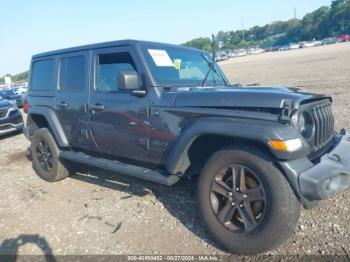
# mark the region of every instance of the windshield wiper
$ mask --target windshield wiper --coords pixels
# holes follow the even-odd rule
[[[215,68],[215,38],[213,33],[212,35],[212,62],[210,62],[207,58],[207,57],[202,54],[201,55],[207,63],[209,67],[209,69],[202,83],[203,88],[204,87],[211,72],[212,71],[216,74],[222,79],[225,84],[226,87],[228,84],[222,74],[218,72],[217,71]]]
[[[209,69],[202,83],[203,88],[204,87],[211,72],[212,71],[218,76],[222,79],[226,87],[228,85],[225,78],[224,78],[222,74],[218,72],[215,68],[215,56],[212,62],[210,62],[202,53],[201,55],[207,63],[209,67]]]

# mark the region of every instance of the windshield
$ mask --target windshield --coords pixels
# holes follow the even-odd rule
[[[214,70],[210,70],[212,58],[208,53],[198,51],[188,50],[182,48],[170,47],[144,47],[143,52],[145,59],[149,66],[152,75],[158,86],[185,86],[202,85],[209,71],[209,73],[205,85],[225,85],[225,81],[228,82],[220,68],[215,63]]]

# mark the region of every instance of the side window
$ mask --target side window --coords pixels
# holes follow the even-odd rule
[[[135,70],[135,66],[131,56],[128,52],[121,52],[119,53],[101,54],[97,56],[96,71],[96,90],[100,92],[114,92],[118,91],[118,81],[117,76],[120,71],[126,71]]]
[[[60,65],[59,92],[65,92],[67,91],[72,92],[79,92],[83,90],[85,86],[86,81],[85,76],[85,56],[76,56],[63,58],[62,57]]]
[[[30,88],[33,90],[38,91],[44,91],[53,90],[56,85],[55,82],[55,63],[53,59],[49,59],[45,60],[42,60],[34,62],[32,66],[32,71]]]

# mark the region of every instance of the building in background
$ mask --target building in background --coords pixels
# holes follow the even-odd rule
[[[6,76],[4,77],[5,85],[9,85],[13,83],[12,82],[11,76]]]

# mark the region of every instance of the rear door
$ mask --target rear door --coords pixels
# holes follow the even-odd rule
[[[94,67],[90,90],[91,90],[90,98],[88,107],[90,115],[90,130],[93,140],[96,145],[97,151],[117,157],[129,158],[139,160],[146,160],[149,153],[149,149],[150,127],[148,121],[147,109],[149,104],[148,96],[142,97],[133,96],[131,91],[119,90],[117,78],[119,71],[139,70],[131,48],[127,47],[117,47],[106,49],[93,51],[92,55],[92,59]]]
[[[56,91],[55,102],[54,104],[56,113],[64,130],[70,145],[74,147],[83,148],[88,148],[90,143],[88,132],[88,114],[86,109],[86,105],[88,101],[89,89],[89,72],[90,56],[91,52],[88,51],[84,52],[80,52],[72,54],[66,54],[59,57],[58,72],[58,86]]]

